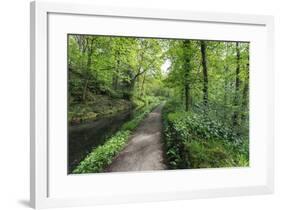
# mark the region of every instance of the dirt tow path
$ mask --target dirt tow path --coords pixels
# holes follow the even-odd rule
[[[119,172],[132,171],[155,170],[161,170],[166,168],[163,158],[163,146],[161,140],[161,132],[162,128],[161,119],[161,112],[163,104],[155,109],[144,119],[130,138],[127,145],[119,155],[114,159],[112,163],[106,170],[108,172]]]

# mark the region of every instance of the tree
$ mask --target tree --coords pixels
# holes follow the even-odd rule
[[[201,49],[202,64],[203,70],[203,101],[205,108],[206,111],[208,104],[208,72],[207,65],[206,48],[206,41],[200,41]]]
[[[245,73],[244,85],[242,93],[242,102],[241,106],[242,110],[241,117],[241,123],[243,123],[246,119],[249,100],[249,94],[248,96],[249,88],[249,46],[246,46],[246,54]]]
[[[238,124],[238,110],[239,100],[240,82],[240,55],[239,42],[236,42],[236,71],[235,88],[235,92],[233,105],[234,105],[233,122],[233,127],[235,128]]]
[[[162,54],[162,50],[159,41],[155,39],[150,40],[144,39],[139,39],[138,42],[136,54],[136,65],[132,66],[130,66],[130,69],[128,73],[129,77],[129,84],[130,84],[129,88],[131,92],[133,92],[135,87],[136,81],[140,78],[138,77],[144,76],[143,81],[145,81],[145,78],[148,72],[151,74],[157,74],[161,71],[160,69],[162,62],[163,64]],[[132,93],[130,98],[131,100],[132,95]]]
[[[226,126],[233,126],[239,128],[247,126],[249,89],[249,43],[195,40],[158,39],[148,38],[122,37],[78,35],[69,35],[68,43],[69,91],[69,100],[74,104],[91,105],[100,95],[112,98],[123,99],[135,104],[136,100],[145,102],[148,96],[161,96],[166,95],[179,102],[185,111],[191,112],[204,110],[208,117],[215,117]],[[161,69],[162,63],[169,61],[169,68],[163,73]]]
[[[190,79],[191,63],[190,64],[191,57],[190,52],[191,54],[191,41],[189,40],[185,40],[183,41],[184,57],[184,83],[185,101],[185,110],[188,111],[189,111],[190,107]]]

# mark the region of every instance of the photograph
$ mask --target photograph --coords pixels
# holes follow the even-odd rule
[[[249,148],[249,78],[250,42],[231,40],[213,40],[118,36],[86,34],[67,34],[67,130],[68,134],[67,147],[67,174],[74,174],[175,170],[246,167],[250,167]]]

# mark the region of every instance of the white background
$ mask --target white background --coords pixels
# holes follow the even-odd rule
[[[15,210],[28,208],[29,190],[29,0],[2,0],[0,4],[0,68],[1,72],[0,81],[0,163],[0,209],[11,209]],[[232,198],[202,199],[183,201],[174,201],[154,203],[134,204],[129,204],[110,206],[105,206],[93,207],[97,210],[120,209],[124,210],[131,209],[197,209],[236,209],[281,209],[281,188],[280,183],[281,161],[280,144],[279,140],[281,136],[281,115],[279,107],[281,107],[281,97],[280,93],[281,87],[281,75],[279,70],[281,66],[279,62],[281,54],[280,48],[281,26],[280,22],[281,12],[281,7],[278,0],[211,0],[141,0],[98,0],[100,1],[91,0],[99,4],[115,6],[137,6],[147,8],[182,9],[194,11],[227,12],[261,14],[267,14],[274,15],[276,19],[275,46],[275,81],[276,91],[275,114],[276,118],[275,131],[276,165],[276,190],[275,195],[238,197]],[[91,206],[84,209],[94,209]]]

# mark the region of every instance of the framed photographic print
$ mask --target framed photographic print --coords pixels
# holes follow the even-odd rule
[[[273,18],[269,16],[207,13],[180,11],[169,11],[133,8],[123,8],[105,7],[75,3],[54,3],[37,1],[31,3],[31,203],[34,208],[39,208],[131,202],[153,201],[273,193],[273,173],[273,28]]]

